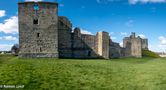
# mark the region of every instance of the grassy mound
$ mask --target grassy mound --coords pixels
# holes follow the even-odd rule
[[[160,58],[161,57],[157,54],[149,50],[142,50],[142,56],[145,57]]]

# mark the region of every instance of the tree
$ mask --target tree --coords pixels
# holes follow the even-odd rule
[[[18,44],[14,44],[11,49],[12,54],[17,56],[19,52],[19,45]]]

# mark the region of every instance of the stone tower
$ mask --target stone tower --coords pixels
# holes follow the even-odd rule
[[[141,38],[137,37],[138,38],[134,37],[136,38],[131,38],[131,55],[134,57],[142,57],[142,50],[141,45],[142,47],[141,42]]]
[[[96,36],[97,36],[97,53],[103,58],[108,59],[109,57],[109,45],[110,41],[108,40],[110,40],[109,33],[105,32],[98,32]]]
[[[18,6],[19,13],[18,11],[19,17],[19,39],[20,49],[19,56],[22,57],[58,57],[58,5],[57,3],[49,2],[22,2],[18,3],[19,7]]]
[[[141,40],[143,40],[139,37],[136,37],[135,33],[133,31],[130,37],[125,37],[123,40],[123,46],[125,49],[125,57],[142,57],[142,45]]]

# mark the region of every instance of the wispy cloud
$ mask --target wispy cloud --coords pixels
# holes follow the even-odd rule
[[[59,5],[60,7],[64,7],[64,4],[60,3]]]
[[[129,5],[130,4],[134,4],[132,5],[139,3],[166,3],[166,0],[128,0]],[[96,0],[97,3],[105,3],[112,2],[116,2],[119,1],[117,2],[121,1],[125,1],[123,0]]]
[[[166,45],[166,37],[162,36],[161,36],[158,38],[160,42],[160,45]]]
[[[4,40],[11,41],[17,40],[17,38],[12,36],[2,36],[4,37],[0,37],[0,40]]]
[[[0,10],[0,17],[2,17],[6,16],[6,11],[4,10]]]
[[[123,36],[127,36],[129,34],[126,32],[121,32],[120,34]]]
[[[166,0],[128,0],[130,4],[143,3],[166,3]]]
[[[114,32],[110,32],[109,35],[111,36],[115,34]]]
[[[97,3],[105,3],[106,4],[110,2],[118,2],[123,0],[96,0]]]
[[[126,22],[125,21],[125,26],[130,27],[132,27],[133,26],[134,20],[131,19],[129,20]]]
[[[117,39],[117,37],[111,36],[112,41],[113,40]]]
[[[81,29],[81,33],[83,34],[87,34],[91,35],[93,34],[89,31],[84,29]]]
[[[144,34],[140,34],[137,36],[139,36],[143,39],[147,38],[146,37]]]

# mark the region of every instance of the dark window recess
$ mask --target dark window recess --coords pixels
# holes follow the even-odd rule
[[[37,33],[37,37],[40,37],[40,33]]]
[[[33,22],[33,24],[38,24],[38,19],[34,19]]]
[[[40,52],[42,52],[42,48],[40,46]]]
[[[60,22],[60,25],[63,26],[64,25],[63,22]]]

